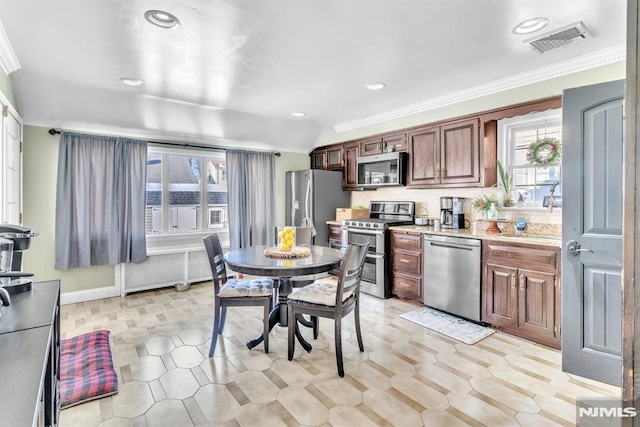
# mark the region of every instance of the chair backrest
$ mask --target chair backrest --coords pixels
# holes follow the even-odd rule
[[[312,227],[293,227],[295,230],[296,242],[296,246],[311,246],[313,237],[312,232]],[[278,226],[274,226],[274,243],[277,244],[278,240]]]
[[[203,239],[208,256],[212,273],[215,294],[217,295],[221,286],[227,282],[227,278],[226,265],[223,257],[223,253],[218,234],[214,233],[206,236]]]
[[[340,307],[342,302],[344,293],[352,291],[358,296],[362,272],[369,245],[369,242],[362,244],[351,243],[348,246],[341,264],[336,295],[336,307]]]

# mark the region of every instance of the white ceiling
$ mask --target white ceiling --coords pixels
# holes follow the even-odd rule
[[[426,105],[434,99],[533,70],[584,57],[595,52],[620,52],[625,42],[626,0],[169,0],[0,0],[0,20],[21,67],[11,75],[25,123],[66,129],[156,137],[272,150],[308,152],[321,137],[383,115],[410,105]],[[550,25],[535,35],[582,20],[595,37],[539,55],[522,42],[531,36],[514,35],[511,30],[518,22],[538,16],[548,17]],[[160,9],[178,16],[181,26],[168,30],[152,26],[143,17],[148,9]],[[121,77],[140,78],[147,83],[140,87],[127,87],[118,82]],[[364,89],[369,82],[385,82],[387,86],[378,92]],[[290,112],[306,112],[306,117],[294,118]]]

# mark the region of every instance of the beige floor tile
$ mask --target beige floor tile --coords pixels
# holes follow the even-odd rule
[[[156,356],[146,356],[138,359],[130,365],[131,370],[134,380],[139,381],[151,381],[157,379],[166,372],[165,365],[160,357]]]
[[[132,423],[130,419],[122,418],[112,418],[98,424],[97,427],[132,427]]]
[[[514,412],[534,413],[538,413],[541,409],[536,403],[533,398],[516,392],[512,389],[505,386],[491,379],[481,378],[472,378],[469,382],[475,391],[479,392],[497,401],[501,404],[513,409]]]
[[[560,427],[564,425],[557,423],[545,417],[543,415],[537,414],[522,413],[516,415],[516,418],[522,427]]]
[[[368,418],[355,407],[339,405],[329,410],[329,423],[334,427],[373,427],[379,425]]]
[[[200,388],[194,397],[203,414],[208,421],[223,423],[231,420],[235,418],[240,408],[239,404],[225,385],[214,384],[210,384]]]
[[[451,391],[457,391],[463,393],[467,393],[471,390],[471,386],[467,380],[444,369],[434,364],[420,364],[416,366],[416,372],[420,375],[426,378],[444,388]]]
[[[422,419],[419,411],[415,410],[404,402],[387,393],[380,390],[369,390],[363,393],[364,404],[392,425],[397,426],[422,426]]]
[[[217,384],[225,384],[234,381],[239,372],[230,362],[223,358],[214,357],[205,359],[199,366],[210,381]]]
[[[263,372],[249,370],[239,374],[234,381],[251,402],[261,403],[265,403],[265,404],[278,399],[278,394],[280,390]]]
[[[299,364],[294,361],[289,361],[285,358],[274,361],[270,369],[281,378],[284,382],[290,386],[299,387],[303,387],[312,383],[313,379],[313,375]]]
[[[426,408],[443,410],[450,406],[448,401],[445,395],[410,376],[401,376],[397,375],[391,378],[392,386],[397,390]]]
[[[468,427],[469,425],[464,421],[456,417],[451,413],[445,410],[431,409],[427,409],[421,413],[423,422],[425,426],[434,427]],[[497,426],[489,426],[492,427],[499,427]]]
[[[194,426],[184,405],[180,400],[167,399],[153,405],[145,415],[148,426],[157,427],[185,427]]]
[[[163,336],[159,336],[151,338],[145,342],[145,347],[149,355],[161,356],[170,353],[176,348],[173,342],[169,337]]]
[[[180,338],[185,345],[189,345],[193,346],[204,343],[211,338],[211,330],[203,328],[196,329],[188,329],[183,331],[178,334]]]
[[[495,366],[491,365],[489,369],[493,376],[497,377],[505,381],[516,385],[526,390],[528,390],[536,394],[542,394],[552,396],[556,393],[552,386],[548,383],[535,378],[514,369],[510,366]]]
[[[113,412],[115,417],[134,418],[144,414],[155,403],[147,382],[133,381],[120,386],[117,394],[112,396],[113,402]]]
[[[160,377],[160,382],[167,397],[171,399],[185,399],[192,396],[196,393],[200,386],[192,373],[189,369],[177,368],[168,371]]]
[[[279,418],[277,414],[273,412],[269,406],[265,404],[255,403],[251,403],[243,406],[239,411],[236,417],[238,424],[243,427],[267,426],[272,427],[285,427],[288,425]]]
[[[190,346],[183,346],[177,348],[170,353],[171,358],[177,367],[182,368],[192,368],[198,366],[203,362],[204,358],[200,352],[197,348]]]
[[[298,423],[311,426],[316,425],[320,425],[328,421],[329,410],[315,397],[304,388],[298,387],[289,387],[279,392],[278,400],[287,411],[295,418]]]
[[[60,413],[60,426],[97,426],[101,421],[101,416],[98,401],[91,401],[89,402],[63,409]]]
[[[534,398],[536,402],[544,411],[552,413],[561,418],[571,423],[575,424],[576,420],[576,409],[575,405],[569,403],[562,399],[555,397],[541,395]]]
[[[517,426],[518,424],[514,417],[484,401],[468,394],[457,392],[453,392],[447,395],[447,397],[452,407],[453,407],[485,425],[490,426]]]
[[[332,401],[338,405],[346,405],[354,407],[362,403],[362,392],[352,384],[340,377],[333,374],[323,374],[316,375],[313,380],[313,385],[325,395],[329,397]]]
[[[412,364],[388,351],[375,350],[369,353],[369,359],[388,370],[398,375],[412,375],[416,373],[415,365]]]

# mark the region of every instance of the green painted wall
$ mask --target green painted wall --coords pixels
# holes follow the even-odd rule
[[[14,89],[13,84],[12,78],[10,75],[6,75],[1,69],[0,71],[0,90],[7,98],[13,107],[19,112],[20,111]]]
[[[563,90],[576,87],[625,78],[625,61],[583,71],[509,90],[477,98],[467,101],[369,126],[340,133],[336,133],[323,137],[315,146],[321,146],[360,138],[376,134],[415,126],[489,110],[528,101],[561,95]]]

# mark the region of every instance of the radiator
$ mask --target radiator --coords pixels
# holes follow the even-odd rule
[[[127,293],[152,289],[171,286],[181,282],[190,283],[211,280],[212,276],[206,250],[202,247],[172,249],[149,253],[147,260],[137,263],[118,264],[115,269],[116,283],[121,293],[124,297]]]

